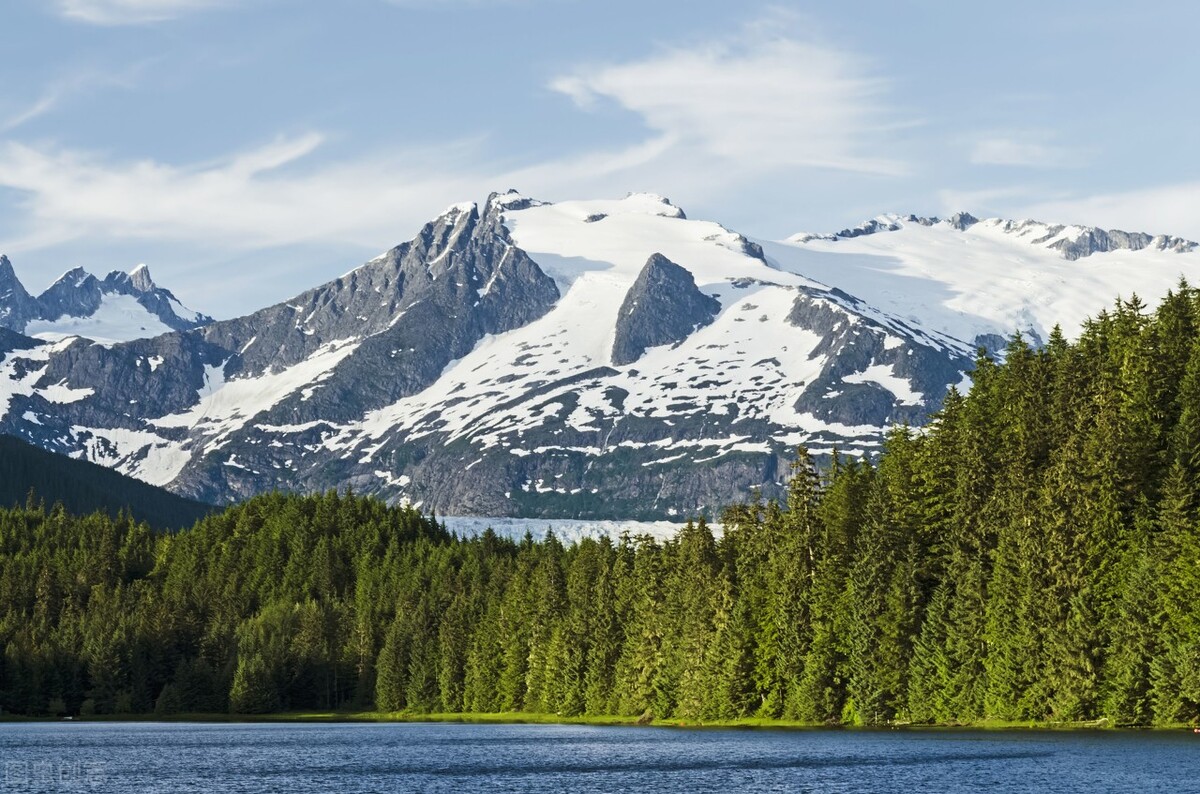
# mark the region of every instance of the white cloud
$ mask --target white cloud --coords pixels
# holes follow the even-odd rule
[[[1058,222],[1083,224],[1134,231],[1181,236],[1200,241],[1200,182],[1186,182],[1170,185],[1154,186],[1141,189],[1078,197],[1069,197],[1023,205],[1023,211],[1027,216]]]
[[[554,79],[549,87],[570,97],[581,108],[594,109],[607,99],[641,116],[645,125],[674,149],[713,158],[747,170],[768,171],[779,168],[812,167],[894,175],[906,172],[905,165],[885,151],[883,133],[896,130],[882,99],[888,83],[868,75],[864,64],[851,54],[821,45],[784,38],[751,41],[749,36],[734,41],[666,52],[658,56],[622,64],[596,66]]]
[[[10,225],[22,235],[5,243],[9,251],[41,249],[68,242],[88,239],[190,241],[235,251],[309,242],[388,245],[403,238],[440,206],[512,186],[543,197],[620,194],[632,189],[665,192],[695,200],[750,185],[765,175],[812,167],[891,174],[904,170],[896,160],[876,155],[886,115],[878,101],[885,84],[868,76],[854,57],[812,44],[758,35],[755,48],[741,40],[578,72],[554,81],[555,87],[582,105],[609,98],[641,114],[652,132],[631,144],[607,150],[585,149],[549,161],[517,162],[483,150],[475,139],[425,149],[366,152],[336,161],[327,155],[320,132],[291,137],[201,163],[117,160],[90,151],[0,140],[0,186],[18,192]],[[165,0],[105,0],[145,10],[196,5]]]
[[[973,189],[943,189],[937,192],[942,215],[949,215],[959,211],[965,211],[981,217],[994,216],[1002,216],[1012,217],[1011,208],[1018,206],[1023,202],[1028,202],[1030,197],[1039,193],[1038,189],[1022,186]]]
[[[972,164],[1043,168],[1075,167],[1083,164],[1083,151],[1054,144],[1051,134],[1038,132],[1017,132],[986,135],[975,141],[971,148],[969,160]]]
[[[417,212],[427,212],[430,201],[453,198],[472,188],[454,176],[455,161],[470,145],[449,145],[435,152],[407,151],[324,164],[311,164],[312,156],[325,140],[321,134],[312,133],[280,140],[207,163],[179,165],[151,161],[111,162],[90,153],[10,142],[0,144],[0,186],[18,191],[24,237],[8,241],[9,251],[32,250],[80,239],[195,241],[219,248],[246,249],[315,241],[367,244],[374,240],[393,241],[412,232],[403,224]],[[425,169],[412,169],[411,162],[426,163]]]
[[[56,0],[57,9],[62,16],[77,21],[100,25],[113,25],[136,24],[162,21],[192,12],[231,4],[231,0]]]
[[[110,73],[95,69],[81,70],[58,79],[46,86],[38,98],[20,110],[10,113],[0,112],[0,133],[7,133],[54,110],[70,97],[104,87],[132,87],[139,73],[150,63],[146,61],[134,65],[118,72]]]

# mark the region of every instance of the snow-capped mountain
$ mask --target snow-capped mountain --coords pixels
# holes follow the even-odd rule
[[[184,307],[170,291],[155,285],[145,264],[129,272],[112,271],[102,280],[80,268],[68,271],[37,297],[31,296],[20,282],[8,258],[0,255],[0,326],[35,338],[52,341],[77,336],[108,344],[158,336],[167,333],[194,329],[211,322],[211,318]]]
[[[188,496],[223,502],[273,488],[311,490],[346,486],[454,515],[667,518],[713,509],[758,488],[775,494],[797,443],[817,452],[870,453],[892,422],[922,423],[952,385],[967,385],[977,344],[996,346],[1018,329],[1042,340],[1056,321],[1070,333],[1119,294],[1154,300],[1200,264],[1194,245],[1182,240],[1022,222],[885,216],[837,235],[800,235],[783,242],[756,242],[712,222],[692,220],[664,198],[639,193],[620,200],[545,203],[512,192],[448,209],[413,238],[334,281],[250,316],[108,347],[81,339],[42,341],[0,333],[0,428],[54,450],[93,460]]]
[[[1051,224],[1028,220],[978,219],[963,212],[945,219],[886,215],[831,235],[798,234],[781,243],[764,243],[769,256],[780,266],[835,285],[876,308],[933,330],[989,349],[1017,330],[1036,341],[1044,341],[1055,323],[1072,336],[1085,318],[1135,292],[1152,304],[1183,276],[1195,277],[1200,256],[1195,253],[1196,243],[1175,237]]]

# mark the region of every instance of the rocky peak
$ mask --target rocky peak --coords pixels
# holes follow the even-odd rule
[[[140,264],[129,273],[130,282],[134,288],[141,292],[149,292],[156,289],[156,285],[152,278],[148,267],[144,264]]]
[[[952,228],[963,231],[979,222],[979,219],[967,212],[959,211],[944,220]]]
[[[9,298],[30,297],[20,280],[7,256],[0,254],[0,302]]]
[[[147,267],[142,265],[130,272],[111,271],[102,281],[79,266],[65,273],[36,298],[30,295],[21,284],[6,257],[0,257],[0,326],[23,334],[32,321],[54,323],[65,318],[69,318],[67,334],[74,334],[78,325],[73,321],[92,318],[110,296],[129,296],[171,330],[188,330],[210,323],[212,318],[187,310],[172,293],[155,285]],[[112,338],[126,339],[121,335],[137,324],[125,322]],[[157,327],[160,332],[162,327],[147,322],[141,328]],[[101,332],[100,326],[92,326],[92,331]]]
[[[628,292],[619,310],[612,356],[615,365],[629,364],[640,358],[648,348],[682,341],[699,328],[710,324],[719,312],[722,304],[699,290],[691,273],[661,254],[651,255]]]
[[[544,206],[546,202],[539,201],[525,196],[518,191],[511,188],[504,193],[491,193],[485,205],[485,212],[502,211],[518,211],[540,206]]]
[[[81,267],[76,267],[66,272],[37,298],[41,308],[40,319],[55,320],[65,316],[83,317],[92,315],[99,307],[102,301],[101,281]]]
[[[436,218],[425,225],[414,242],[427,254],[427,265],[431,270],[440,262],[447,258],[451,251],[460,240],[470,237],[479,218],[478,206],[473,202],[451,206]]]
[[[1072,261],[1098,253],[1108,252],[1116,250],[1134,250],[1151,249],[1181,253],[1193,250],[1197,244],[1182,238],[1159,235],[1155,236],[1144,233],[1131,233],[1118,230],[1107,230],[1096,228],[1084,228],[1075,238],[1064,237],[1055,240],[1047,246],[1061,251],[1065,258]]]
[[[8,257],[0,254],[0,326],[18,332],[22,331],[29,320],[37,316],[37,301],[28,293],[18,277]]]

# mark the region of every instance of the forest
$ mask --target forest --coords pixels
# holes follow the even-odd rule
[[[956,724],[1009,721],[1166,725],[1200,722],[1200,292],[1182,283],[1153,311],[1132,297],[1089,321],[1076,342],[1057,331],[1041,346],[1014,337],[999,362],[980,354],[969,395],[952,392],[927,428],[893,428],[881,453],[868,460],[837,456],[820,467],[801,449],[792,468],[786,499],[732,505],[721,515],[722,533],[697,520],[665,543],[646,537],[586,539],[567,546],[555,538],[456,537],[430,516],[351,494],[265,495],[201,519],[190,529],[163,535],[123,514],[78,516],[32,503],[0,514],[0,708],[21,715],[235,713],[329,710],[420,714],[523,712],[562,716],[607,715],[699,722],[758,717],[822,724]]]
[[[0,508],[25,504],[33,491],[36,500],[62,504],[70,513],[85,514],[98,510],[114,517],[124,511],[158,529],[176,529],[190,526],[203,516],[217,509],[212,506],[188,499],[94,463],[46,451],[12,435],[0,435]]]

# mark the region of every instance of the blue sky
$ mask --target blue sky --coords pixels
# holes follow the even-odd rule
[[[548,201],[657,191],[689,212],[760,238],[841,228],[883,212],[942,214],[958,210],[1200,237],[1200,112],[1195,101],[1200,52],[1194,43],[1200,12],[1192,3],[1020,2],[989,4],[939,2],[773,3],[654,0],[340,0],[5,0],[0,9],[0,246],[35,292],[77,264],[97,273],[147,262],[157,278],[195,308],[225,318],[277,301],[331,278],[401,241],[447,205],[513,187]]]

